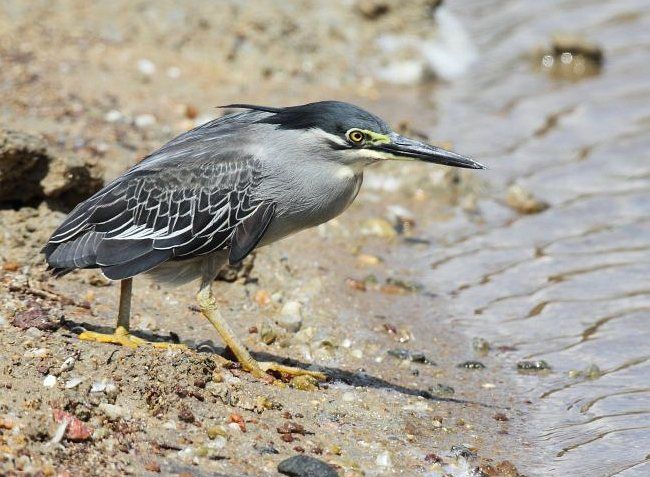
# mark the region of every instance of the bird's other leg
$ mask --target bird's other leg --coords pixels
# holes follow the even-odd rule
[[[185,346],[174,343],[152,343],[130,334],[130,317],[132,293],[132,278],[128,278],[120,281],[120,289],[119,306],[116,327],[112,334],[102,333],[90,331],[84,331],[79,335],[79,339],[98,342],[116,344],[131,348],[135,348],[141,345],[148,344],[161,348],[182,348]]]
[[[90,331],[84,331],[79,336],[80,339],[84,340],[116,344],[134,348],[145,343],[145,340],[131,335],[129,331],[130,314],[132,291],[132,278],[128,278],[120,282],[120,291],[118,315],[116,327],[113,333],[109,334]]]
[[[212,278],[204,277],[197,298],[202,313],[215,328],[224,342],[231,350],[241,365],[244,370],[249,372],[257,378],[264,379],[268,377],[266,371],[274,371],[291,376],[306,375],[311,376],[319,380],[325,380],[327,376],[322,373],[307,370],[283,365],[273,362],[259,362],[254,359],[246,348],[235,336],[232,330],[226,321],[221,315],[217,308],[215,299],[212,294]]]

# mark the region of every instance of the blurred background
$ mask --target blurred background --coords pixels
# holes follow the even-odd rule
[[[342,226],[377,241],[390,236],[386,262],[395,263],[436,298],[425,308],[446,311],[433,319],[413,318],[424,335],[433,338],[452,328],[464,344],[478,337],[488,344],[490,364],[515,416],[506,450],[526,475],[646,476],[650,474],[650,194],[650,4],[644,0],[419,0],[165,1],[3,1],[0,5],[0,260],[5,279],[18,271],[44,283],[38,250],[67,210],[176,134],[223,114],[216,106],[236,102],[281,106],[326,99],[350,100],[377,113],[401,131],[454,149],[490,166],[483,174],[391,163],[368,172],[358,203],[341,223],[311,234],[313,245],[301,253],[316,254]],[[19,309],[21,297],[6,290],[6,309]],[[104,317],[110,316],[114,290],[106,295]],[[365,253],[382,247],[364,241]],[[394,319],[406,326],[412,318],[401,316]]]

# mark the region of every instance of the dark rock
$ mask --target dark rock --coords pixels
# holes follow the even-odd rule
[[[550,365],[544,360],[537,360],[535,361],[519,361],[517,364],[517,369],[524,371],[531,371],[535,372],[547,370],[551,369]]]
[[[45,309],[38,307],[33,307],[28,310],[16,313],[11,322],[13,325],[23,330],[34,327],[42,331],[56,331],[61,325],[60,320],[52,320]]]
[[[477,456],[476,452],[464,445],[452,445],[450,452],[453,457],[466,459],[467,460],[475,459]]]
[[[478,361],[465,361],[467,362],[460,363],[457,367],[462,368],[474,370],[484,369],[485,365],[482,363]]]
[[[278,471],[283,474],[293,477],[338,477],[338,474],[334,468],[328,464],[316,458],[304,455],[296,455],[282,461],[278,465]]]
[[[429,360],[422,352],[416,351],[412,351],[407,349],[401,348],[396,348],[387,351],[388,354],[396,358],[404,360],[409,360],[416,363],[421,363],[435,365],[435,363]]]

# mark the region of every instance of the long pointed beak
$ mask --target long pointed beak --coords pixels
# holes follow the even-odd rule
[[[390,135],[391,143],[378,144],[373,148],[383,152],[388,153],[395,159],[404,159],[419,160],[424,162],[433,163],[462,168],[479,169],[486,169],[485,166],[468,158],[453,152],[401,136],[395,133]]]

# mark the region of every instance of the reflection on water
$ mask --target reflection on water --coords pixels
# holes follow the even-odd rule
[[[527,409],[526,430],[533,445],[530,460],[522,470],[532,475],[650,476],[650,7],[648,1],[496,1],[476,0],[449,4],[458,13],[478,43],[481,58],[468,76],[435,92],[440,114],[436,135],[452,139],[464,151],[490,166],[487,177],[495,199],[479,204],[486,223],[474,224],[461,217],[447,224],[437,224],[431,235],[444,238],[447,245],[431,250],[432,269],[427,273],[428,287],[451,296],[455,326],[499,344],[515,345],[516,351],[502,354],[504,367],[519,384],[522,398],[534,401]],[[559,31],[581,35],[603,46],[606,62],[601,74],[577,81],[559,80],[533,67],[528,55]],[[515,182],[552,205],[541,214],[520,216],[502,205],[506,187]],[[514,364],[521,359],[544,359],[554,368],[549,376],[517,375]]]

